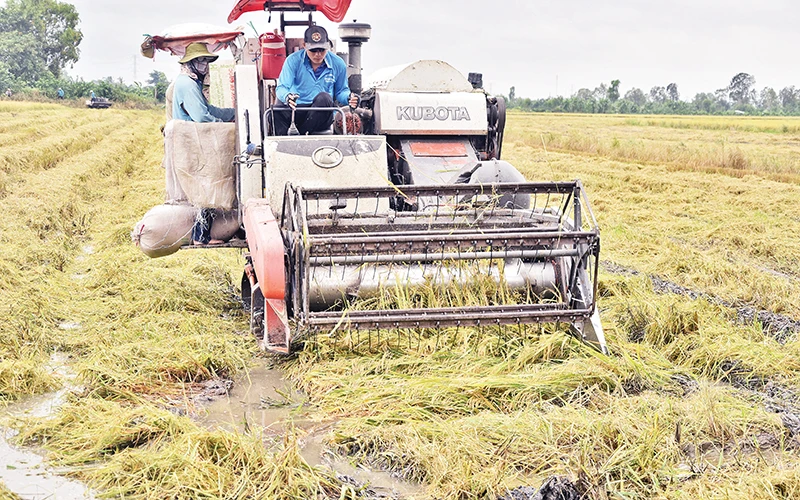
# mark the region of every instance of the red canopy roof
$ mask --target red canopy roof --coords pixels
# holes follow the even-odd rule
[[[232,23],[244,13],[249,12],[269,10],[316,10],[320,11],[330,20],[337,23],[343,21],[352,0],[275,0],[271,1],[259,0],[239,0],[231,12],[228,18],[228,22]]]
[[[170,52],[174,55],[183,56],[188,45],[197,42],[206,44],[209,51],[217,52],[228,48],[236,38],[244,33],[240,31],[226,31],[206,25],[192,24],[183,24],[168,28],[163,35],[145,35],[145,39],[141,46],[141,52],[145,57],[154,58],[156,49]]]

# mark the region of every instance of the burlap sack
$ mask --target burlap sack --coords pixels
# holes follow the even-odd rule
[[[234,123],[197,123],[179,120],[172,120],[165,126],[165,155],[164,166],[166,170],[168,199],[178,201],[184,196],[190,203],[198,207],[228,210],[234,208],[236,195],[235,176],[233,161],[236,151],[236,132]]]

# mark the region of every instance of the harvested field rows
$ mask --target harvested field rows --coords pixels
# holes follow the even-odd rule
[[[798,136],[796,120],[767,118],[762,119],[738,118],[704,117],[638,117],[591,115],[517,115],[520,127],[509,131],[510,138],[528,146],[551,151],[578,152],[618,160],[647,164],[661,164],[672,170],[718,172],[739,177],[753,174],[782,181],[800,183],[800,140]]]
[[[285,371],[305,398],[280,431],[247,424],[241,433],[206,429],[190,416],[205,382],[234,376],[253,363],[264,364],[247,332],[247,320],[235,299],[242,258],[237,251],[186,252],[150,261],[130,244],[128,233],[139,216],[162,199],[160,113],[78,110],[16,103],[0,109],[0,145],[22,131],[9,125],[28,113],[54,134],[31,133],[28,145],[0,146],[5,183],[0,205],[0,266],[0,399],[13,401],[66,383],[49,365],[53,352],[67,353],[81,386],[51,418],[7,421],[21,431],[20,442],[43,445],[52,461],[107,496],[133,498],[370,498],[369,490],[342,480],[328,469],[310,466],[300,454],[305,442],[319,434],[328,449],[359,464],[387,470],[424,487],[420,498],[498,498],[521,486],[538,487],[547,477],[562,476],[587,498],[791,498],[800,496],[800,345],[793,331],[777,339],[758,323],[740,321],[735,307],[742,306],[800,320],[800,248],[796,239],[800,169],[792,153],[800,121],[511,115],[503,155],[532,180],[583,179],[602,231],[601,312],[612,355],[600,355],[551,326],[521,335],[505,329],[449,331],[449,349],[436,351],[427,344],[368,353],[347,348],[347,337],[317,336],[295,358],[268,360]],[[748,168],[727,165],[720,145],[735,143]],[[664,293],[649,276],[697,294]],[[692,154],[671,155],[682,142]]]

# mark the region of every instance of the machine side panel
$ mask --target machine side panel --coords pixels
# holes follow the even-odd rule
[[[263,200],[250,200],[244,210],[244,224],[247,234],[247,241],[253,263],[263,296],[267,299],[285,299],[285,293],[284,248],[283,240],[279,225],[271,207]]]
[[[376,128],[379,134],[400,135],[424,134],[429,135],[487,135],[488,123],[485,95],[481,93],[465,92],[443,93],[399,93],[379,90],[376,94],[375,111]]]
[[[257,69],[256,65],[235,65],[236,102],[237,150],[240,154],[247,149],[248,133],[250,142],[259,145],[261,141],[260,111]],[[238,194],[240,209],[245,206],[249,199],[263,199],[263,184],[262,169],[256,165],[239,163],[237,167],[237,176]]]
[[[245,207],[243,219],[247,234],[247,241],[253,268],[257,279],[252,281],[251,307],[253,316],[251,320],[251,329],[260,322],[263,326],[262,348],[283,353],[289,353],[290,335],[286,304],[286,281],[283,237],[278,223],[270,207],[265,200],[256,200],[250,199]]]

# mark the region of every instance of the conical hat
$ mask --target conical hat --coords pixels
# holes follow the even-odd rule
[[[215,61],[219,56],[213,54],[208,51],[206,44],[200,43],[193,43],[188,45],[184,56],[179,62],[183,64],[187,63],[195,59],[202,57],[207,57],[212,59],[211,62]]]

